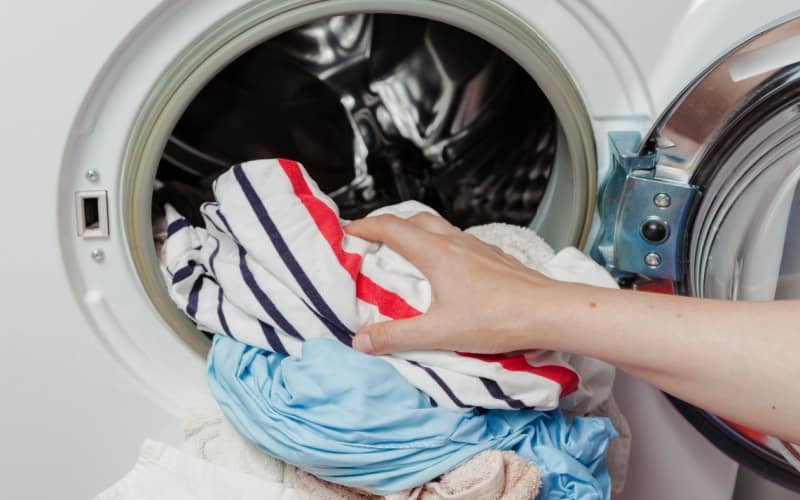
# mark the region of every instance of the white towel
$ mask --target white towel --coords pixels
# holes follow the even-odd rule
[[[195,409],[184,421],[184,441],[180,447],[181,451],[218,466],[257,477],[270,482],[284,482],[284,471],[288,466],[283,462],[265,453],[241,435],[226,418],[214,401],[210,399],[202,408]]]
[[[307,496],[279,482],[263,480],[251,475],[227,469],[194,457],[168,445],[147,439],[142,446],[138,460],[132,470],[118,482],[97,496],[94,500],[249,500],[261,498],[275,500],[308,500]]]
[[[414,316],[428,309],[430,302],[430,285],[420,271],[390,248],[344,234],[336,205],[317,186],[298,163],[287,160],[261,160],[236,165],[217,179],[214,185],[215,202],[201,207],[207,228],[195,228],[168,206],[168,235],[164,251],[171,295],[176,304],[205,331],[229,335],[242,342],[278,352],[298,355],[303,339],[315,337],[335,338],[349,346],[355,331],[364,324]],[[438,404],[451,407],[516,408],[552,409],[558,406],[577,412],[589,411],[608,398],[613,380],[613,367],[597,360],[558,352],[534,351],[513,355],[479,356],[439,351],[418,351],[383,357],[413,384],[428,394]],[[615,288],[616,284],[607,272],[575,248],[566,248],[556,254],[530,230],[503,225],[494,225],[470,230],[515,255],[530,266],[555,279]],[[431,209],[415,201],[382,208],[371,214],[390,213],[406,217]]]

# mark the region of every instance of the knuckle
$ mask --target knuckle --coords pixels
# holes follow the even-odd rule
[[[444,220],[440,217],[427,212],[421,212],[414,217],[419,217],[419,220],[424,221],[430,223],[439,223]]]
[[[374,222],[383,224],[388,223],[393,223],[399,220],[398,216],[391,214],[381,214],[377,215],[368,217],[374,221]]]
[[[409,217],[408,220],[413,221],[422,221],[427,220],[427,216],[431,215],[425,212],[419,212]]]
[[[436,217],[428,213],[424,212],[420,212],[408,218],[407,220],[412,223],[420,227],[430,230],[437,225]]]

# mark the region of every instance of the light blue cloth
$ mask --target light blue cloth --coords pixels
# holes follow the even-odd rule
[[[243,435],[269,454],[332,482],[365,489],[378,494],[388,494],[425,483],[454,468],[479,452],[493,448],[516,451],[521,457],[537,463],[542,473],[543,485],[538,499],[609,499],[610,481],[604,459],[608,443],[617,434],[606,418],[573,418],[571,425],[560,411],[542,412],[531,410],[475,410],[461,411],[435,407],[427,396],[409,383],[392,367],[380,358],[361,354],[333,340],[311,339],[304,342],[301,357],[288,357],[243,344],[218,334],[208,356],[208,381],[213,395],[230,421]]]

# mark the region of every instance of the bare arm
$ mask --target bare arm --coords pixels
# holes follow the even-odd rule
[[[534,348],[565,351],[595,357],[610,362],[672,394],[713,413],[791,441],[800,442],[800,338],[800,301],[760,302],[731,302],[605,289],[553,281],[529,269],[496,248],[459,231],[442,219],[423,213],[407,221],[389,215],[355,221],[346,228],[351,235],[382,242],[404,255],[424,273],[432,284],[432,303],[428,312],[420,317],[371,325],[358,332],[354,346],[364,352],[379,353],[425,348],[495,353]]]

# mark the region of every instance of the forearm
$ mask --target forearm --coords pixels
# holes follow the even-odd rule
[[[800,364],[792,353],[800,354],[800,301],[768,302],[731,302],[576,286],[571,288],[567,298],[551,306],[554,336],[550,348],[588,355],[610,362],[674,395],[718,415],[800,443]]]
[[[427,277],[432,289],[431,305],[425,314],[405,319],[362,326],[352,345],[362,352],[377,354],[430,348],[486,353],[509,352],[524,349],[541,348],[583,354],[606,360],[687,401],[721,416],[790,440],[800,442],[800,364],[795,362],[800,351],[800,302],[750,303],[713,301],[598,288],[553,281],[529,269],[515,259],[429,214],[418,214],[406,220],[384,214],[350,223],[345,230],[352,236],[385,243],[412,262]]]

